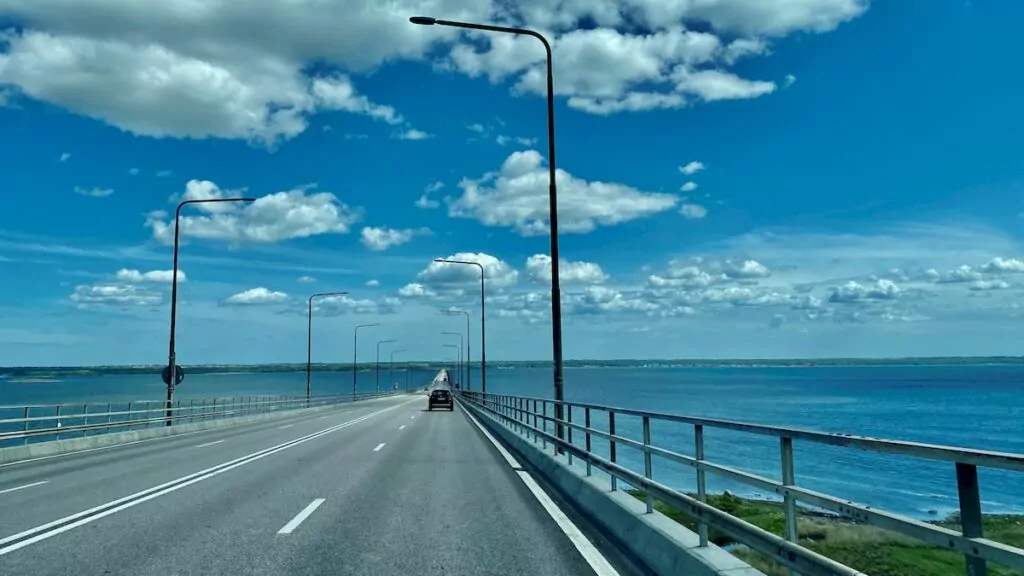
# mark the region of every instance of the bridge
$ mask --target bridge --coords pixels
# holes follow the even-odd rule
[[[416,390],[343,397],[225,399],[215,403],[174,407],[172,426],[165,426],[163,405],[88,410],[25,408],[20,417],[0,417],[0,504],[0,573],[7,575],[121,574],[137,576],[179,574],[359,574],[616,575],[667,574],[753,576],[762,573],[709,540],[709,533],[722,532],[795,575],[853,575],[863,572],[813,551],[798,532],[797,504],[813,506],[964,555],[964,574],[982,576],[992,565],[1024,570],[1024,550],[984,538],[977,469],[1024,472],[1024,455],[919,444],[566,402],[563,420],[554,420],[553,400],[460,391],[455,412],[427,412],[427,392],[448,382],[444,371]],[[959,492],[962,527],[958,531],[809,490],[795,478],[794,443],[810,443],[948,463]],[[706,478],[708,474],[728,477],[779,496],[785,516],[782,534],[764,530],[707,504]],[[781,478],[767,478],[716,463],[704,448],[704,432],[719,428],[777,440]],[[661,460],[689,466],[696,475],[696,487],[670,486],[658,481]],[[693,436],[687,446],[661,444],[651,429],[666,421],[689,427]],[[694,520],[693,531],[662,513],[666,504]]]

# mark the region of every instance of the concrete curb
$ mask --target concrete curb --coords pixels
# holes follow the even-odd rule
[[[136,430],[37,443],[11,447],[0,448],[0,465],[23,460],[65,453],[117,445],[136,441],[177,435],[204,430],[226,428],[234,426],[278,419],[304,414],[312,415],[333,410],[357,403],[371,403],[398,395],[391,395],[364,399],[310,408],[299,408],[284,411],[191,423],[167,427],[163,426]]]
[[[655,573],[664,576],[703,576],[707,575],[728,576],[764,576],[764,574],[714,544],[703,548],[699,546],[699,536],[668,517],[656,511],[648,515],[645,503],[620,490],[611,491],[610,480],[603,475],[586,477],[585,471],[570,465],[564,456],[556,456],[531,439],[507,426],[477,406],[461,400],[462,407],[471,411],[489,431],[541,474],[554,488],[586,514],[602,529]]]

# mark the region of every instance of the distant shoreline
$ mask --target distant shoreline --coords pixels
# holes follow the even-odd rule
[[[753,359],[595,360],[568,360],[563,364],[567,368],[618,368],[641,369],[676,368],[758,368],[891,367],[1010,365],[1024,365],[1024,357],[923,357],[899,358]],[[149,374],[159,374],[163,365],[121,365],[116,366],[20,367],[0,367],[0,382],[53,379],[62,377]],[[186,365],[182,367],[188,374],[228,374],[279,373],[305,371],[305,364],[225,364],[221,365]],[[490,361],[487,368],[492,370],[552,368],[551,361]],[[352,370],[352,363],[313,364],[313,371],[343,372]],[[437,370],[451,365],[435,362],[409,362],[409,368],[415,370]],[[374,363],[356,364],[358,370],[373,370]],[[478,361],[471,364],[476,371],[480,367]]]

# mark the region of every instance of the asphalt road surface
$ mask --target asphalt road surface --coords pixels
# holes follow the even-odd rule
[[[597,553],[589,543],[603,546],[602,539],[569,511],[569,524],[591,537],[566,529],[566,518],[552,511],[462,410],[426,412],[426,394],[384,398],[342,406],[330,412],[146,441],[113,448],[0,466],[0,574],[11,576],[52,574],[158,576],[185,575],[517,575],[544,576],[637,574],[640,570],[614,554]]]

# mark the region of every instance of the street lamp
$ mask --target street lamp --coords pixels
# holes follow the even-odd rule
[[[461,381],[461,365],[462,361],[461,352],[461,348],[459,345],[451,344],[441,344],[445,347],[455,348],[457,352],[457,356],[456,373],[459,377]],[[451,387],[452,382],[449,380],[449,387]],[[456,385],[456,390],[458,387]]]
[[[391,390],[394,384],[393,377],[393,369],[394,355],[397,353],[407,351],[404,349],[399,349],[391,351],[390,355],[389,368],[389,380],[388,382],[389,390]]]
[[[465,362],[468,363],[468,355],[464,356],[463,357],[463,353],[465,345],[464,339],[462,334],[458,332],[441,332],[442,335],[456,335],[460,337],[460,341],[459,356],[460,360],[459,373],[459,381],[461,386],[463,380],[462,378],[463,362],[463,358],[466,358]],[[467,379],[467,390],[470,386],[470,383]]]
[[[379,322],[372,324],[357,325],[354,329],[353,346],[352,382],[352,392],[353,398],[356,394],[357,378],[357,353],[358,331],[361,328],[380,326]]]
[[[328,292],[312,294],[308,300],[308,318],[307,341],[307,373],[306,392],[307,408],[310,404],[311,394],[311,348],[312,326],[312,305],[314,298],[321,297],[347,295],[347,292]]]
[[[380,390],[379,376],[380,368],[380,348],[381,344],[398,342],[394,339],[387,340],[377,341],[376,352],[376,365],[375,369],[376,375],[376,383],[377,393],[379,396]]]
[[[560,295],[557,202],[554,111],[553,65],[551,45],[542,34],[532,30],[443,20],[427,17],[411,17],[410,22],[419,25],[438,25],[493,32],[532,36],[542,43],[546,53],[547,75],[547,114],[549,177],[549,209],[551,277],[552,335],[552,348],[554,368],[554,391],[556,427],[558,439],[564,439],[563,414],[563,369],[561,305]]]
[[[466,353],[465,360],[467,380],[467,389],[471,389],[471,345],[470,322],[470,316],[467,311],[454,309],[444,310],[445,314],[451,315],[460,314],[465,315],[466,319]]]
[[[174,388],[178,382],[178,367],[176,363],[176,319],[179,252],[180,214],[183,207],[189,204],[222,203],[235,202],[254,202],[255,198],[214,198],[212,199],[186,200],[179,203],[176,209],[175,218],[173,252],[172,288],[171,301],[169,349],[166,385],[167,385],[165,418],[166,418],[165,426],[171,426],[173,417],[172,412],[172,404]]]
[[[481,389],[482,393],[486,394],[486,350],[485,299],[485,270],[483,265],[477,262],[443,259],[438,258],[434,260],[435,262],[452,264],[469,265],[478,267],[480,271],[480,295],[481,317],[481,372],[482,380]]]

